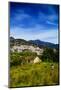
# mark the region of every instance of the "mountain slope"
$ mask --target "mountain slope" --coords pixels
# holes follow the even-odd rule
[[[20,44],[25,45],[33,45],[37,46],[41,48],[47,47],[52,48],[58,48],[58,44],[55,44],[51,43],[38,40],[31,40],[27,41],[23,39],[16,39],[12,37],[10,37],[10,44],[11,46],[16,45],[22,45]]]
[[[58,48],[58,44],[54,44],[49,42],[46,42],[38,40],[31,40],[28,42],[33,42],[31,43],[35,44],[40,47],[47,47],[54,48]]]

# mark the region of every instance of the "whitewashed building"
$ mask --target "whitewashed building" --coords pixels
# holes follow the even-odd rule
[[[36,52],[38,56],[39,55],[43,53],[43,49],[41,49],[38,47],[31,46],[27,45],[21,45],[19,46],[13,46],[13,48],[9,49],[13,52],[17,51],[20,52],[21,52],[25,50],[31,50],[32,52]]]
[[[42,60],[39,59],[39,57],[37,57],[34,59],[34,63],[40,63]]]

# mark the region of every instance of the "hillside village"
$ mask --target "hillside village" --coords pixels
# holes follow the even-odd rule
[[[28,45],[21,45],[19,46],[13,46],[10,50],[13,52],[18,51],[16,52],[20,52],[24,51],[29,50],[33,52],[37,53],[37,55],[42,55],[43,51],[43,48],[40,49],[39,47],[35,47],[31,45],[30,46]]]
[[[50,60],[54,60],[53,61],[58,59],[58,56],[57,57],[56,52],[58,54],[57,46],[54,44],[46,42],[43,42],[39,40],[35,40],[31,41],[33,40],[27,41],[23,39],[16,39],[12,37],[10,37],[10,52],[12,52],[11,59],[11,63],[15,61],[16,62],[17,61],[18,63],[18,59],[21,64],[26,63],[36,63],[40,61],[44,61],[43,60],[42,56],[43,57],[45,58],[46,57],[50,59],[48,60],[52,59]],[[45,49],[48,55],[45,55],[47,54],[43,52],[45,52]],[[13,59],[15,56],[15,60]],[[15,54],[16,51],[17,54]],[[56,56],[57,58],[55,58]],[[46,60],[48,59],[44,59]],[[51,52],[53,53],[50,53]]]
[[[43,53],[44,53],[45,49],[47,49],[47,53],[48,53],[47,57],[50,56],[49,54],[50,50],[52,53],[56,53],[57,49],[56,49],[56,45],[55,44],[51,44],[52,43],[42,42],[43,41],[35,40],[35,41],[33,41],[31,40],[31,42],[30,41],[27,41],[23,39],[15,39],[16,38],[10,37],[10,52],[12,52],[12,54],[14,54],[15,55],[15,59],[16,59],[15,61],[16,62],[16,60],[18,61],[19,60],[20,61],[20,59],[21,59],[21,62],[23,64],[23,63],[35,63],[35,62],[37,63],[38,62],[41,61],[41,58],[43,56]],[[17,52],[19,54],[20,53],[20,56],[15,55],[15,52]],[[12,60],[13,60],[14,56],[11,55],[12,56]],[[21,55],[22,54],[24,53],[24,56]],[[44,54],[45,56],[46,54]],[[52,51],[51,51],[52,48]],[[52,47],[52,46],[54,46]],[[53,48],[53,47],[55,47]],[[36,54],[34,55],[34,54]],[[21,58],[19,59],[19,58]],[[55,59],[56,60],[56,58]],[[44,46],[43,46],[44,45]],[[46,45],[47,45],[47,46]],[[27,54],[27,55],[26,55]],[[30,55],[29,54],[30,54]],[[53,56],[52,56],[53,57]],[[55,56],[56,57],[56,56]],[[16,58],[17,58],[17,59]],[[18,60],[17,60],[18,59]],[[54,59],[53,59],[54,60]]]

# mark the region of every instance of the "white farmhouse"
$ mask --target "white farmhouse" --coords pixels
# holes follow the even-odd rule
[[[34,63],[38,63],[42,61],[38,58],[40,57],[36,57],[34,60]]]

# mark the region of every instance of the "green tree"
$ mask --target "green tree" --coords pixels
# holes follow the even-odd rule
[[[53,49],[49,48],[45,48],[45,49],[41,58],[42,58],[43,61],[52,62],[53,61],[54,53]]]

